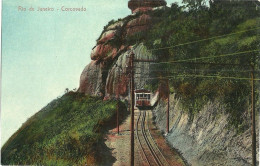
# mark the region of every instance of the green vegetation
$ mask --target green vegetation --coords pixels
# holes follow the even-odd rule
[[[106,148],[104,141],[105,133],[109,127],[115,127],[116,107],[117,101],[104,101],[97,97],[92,97],[77,93],[69,92],[62,97],[53,101],[44,108],[29,119],[8,141],[3,147],[1,152],[2,164],[29,165],[81,165],[105,162],[106,159],[100,160],[102,153],[111,153]],[[120,102],[120,111],[123,112],[121,116],[126,116],[124,105]],[[111,157],[106,160],[113,160],[113,158]]]
[[[205,0],[185,0],[186,4],[183,7],[176,4],[172,4],[171,8],[164,10],[159,10],[149,13],[155,17],[160,17],[161,21],[155,24],[151,30],[141,35],[136,34],[136,39],[131,39],[131,41],[137,41],[141,42],[156,55],[157,55],[162,62],[178,61],[183,63],[161,63],[153,66],[153,71],[157,72],[157,77],[165,78],[170,77],[170,86],[181,100],[182,105],[185,110],[190,113],[191,117],[199,111],[210,101],[219,101],[225,105],[226,112],[230,114],[230,127],[235,127],[240,132],[249,127],[245,123],[245,112],[250,111],[251,93],[250,80],[236,79],[229,77],[241,78],[250,78],[251,67],[247,65],[254,65],[256,71],[256,75],[259,79],[259,51],[251,52],[247,51],[258,50],[260,41],[259,35],[259,9],[256,11],[256,1],[210,1],[209,6],[205,6]],[[225,56],[214,58],[203,58],[231,54],[245,52],[241,54]],[[218,64],[240,64],[238,65],[214,65],[211,63]],[[152,89],[156,87],[154,84],[146,86]],[[234,35],[221,36],[232,33]],[[193,64],[195,63],[205,63],[203,64]],[[197,42],[189,43],[193,41],[199,41]],[[188,44],[180,45],[184,43]]]

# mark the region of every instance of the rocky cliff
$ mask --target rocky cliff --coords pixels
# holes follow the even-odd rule
[[[180,152],[190,165],[197,166],[211,166],[216,165],[223,166],[221,165],[230,166],[250,166],[252,162],[251,143],[250,110],[244,113],[244,121],[248,127],[246,131],[239,133],[233,128],[228,125],[228,119],[230,115],[225,112],[225,109],[220,101],[210,102],[205,105],[203,109],[192,118],[189,114],[182,109],[178,98],[175,98],[175,95],[170,95],[170,131],[166,138],[169,144]],[[166,125],[166,111],[167,107],[165,102],[162,99],[154,110],[155,120],[158,127],[163,131],[165,131]],[[259,144],[257,141],[257,152],[259,151]],[[257,138],[259,141],[259,133],[257,132]],[[256,159],[259,163],[259,158]],[[256,122],[259,122],[258,118]],[[257,126],[257,131],[259,130]]]
[[[136,59],[145,59],[156,60],[156,56],[153,55],[147,51],[146,47],[141,44],[135,45],[138,41],[134,41],[135,36],[146,31],[161,18],[152,17],[151,12],[138,12],[131,15],[123,19],[119,19],[118,21],[111,21],[104,29],[98,40],[96,45],[93,49],[91,55],[92,62],[86,66],[81,75],[80,79],[80,83],[79,92],[88,94],[101,96],[107,98],[114,97],[118,95],[125,98],[128,94],[128,88],[129,80],[128,76],[129,72],[128,69],[130,52],[133,51]],[[135,63],[136,84],[136,88],[140,89],[144,87],[149,80],[145,79],[149,74],[149,63]],[[166,8],[162,7],[160,8],[155,8],[152,10],[163,10]]]

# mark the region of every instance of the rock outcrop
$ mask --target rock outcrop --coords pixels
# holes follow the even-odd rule
[[[165,5],[167,4],[165,0],[130,0],[128,3],[128,7],[131,9],[133,13],[141,11],[143,12],[145,11],[152,10],[152,8],[163,6],[167,6]]]
[[[252,162],[251,147],[251,143],[250,116],[249,112],[245,112],[244,121],[248,124],[248,129],[242,133],[237,133],[236,130],[228,126],[228,119],[229,115],[225,112],[225,109],[221,103],[217,101],[208,103],[201,111],[192,118],[188,114],[188,113],[182,110],[179,103],[179,99],[174,98],[174,94],[170,96],[170,131],[166,138],[169,144],[180,152],[190,165],[195,166],[211,166],[216,165],[223,166],[221,165],[230,166],[250,166]],[[160,101],[156,108],[153,111],[156,117],[155,120],[159,128],[163,131],[165,131],[166,125],[166,102]],[[257,142],[257,153],[259,150],[259,142]],[[259,140],[259,133],[257,132],[257,140]],[[259,163],[259,154],[257,154],[257,160]],[[258,127],[256,131],[259,131]]]
[[[142,44],[136,45],[130,45],[127,40],[132,37],[139,33],[145,32],[147,30],[155,23],[160,19],[158,18],[152,17],[149,12],[139,12],[125,18],[115,22],[115,21],[109,23],[104,29],[91,53],[92,62],[86,66],[81,75],[80,82],[79,92],[88,94],[101,96],[105,98],[115,97],[119,95],[121,97],[127,97],[129,88],[129,80],[128,76],[129,74],[128,68],[129,64],[129,55],[132,50],[135,54],[135,58],[140,59],[145,59],[156,60],[156,56],[151,54]],[[150,75],[148,63],[136,63],[136,88],[143,88],[149,80],[145,79]],[[163,10],[166,8],[158,8],[152,10]]]
[[[103,92],[101,90],[103,87],[104,86],[102,80],[102,65],[100,62],[96,61],[92,61],[91,63],[86,66],[81,75],[80,82],[80,92],[83,92],[87,94],[91,94],[97,96],[102,96],[103,94]]]

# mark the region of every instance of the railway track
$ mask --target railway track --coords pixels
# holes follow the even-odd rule
[[[147,120],[149,117],[149,112],[140,110],[139,116],[137,121],[136,124],[136,135],[139,146],[138,149],[143,161],[143,165],[154,166],[171,166],[162,153],[153,139],[150,132],[149,128],[149,124]],[[148,114],[148,118],[145,116],[147,116]]]

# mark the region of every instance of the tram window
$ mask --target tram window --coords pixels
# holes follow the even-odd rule
[[[148,94],[148,100],[150,100],[150,94]]]
[[[143,97],[143,94],[140,94],[140,97]]]

